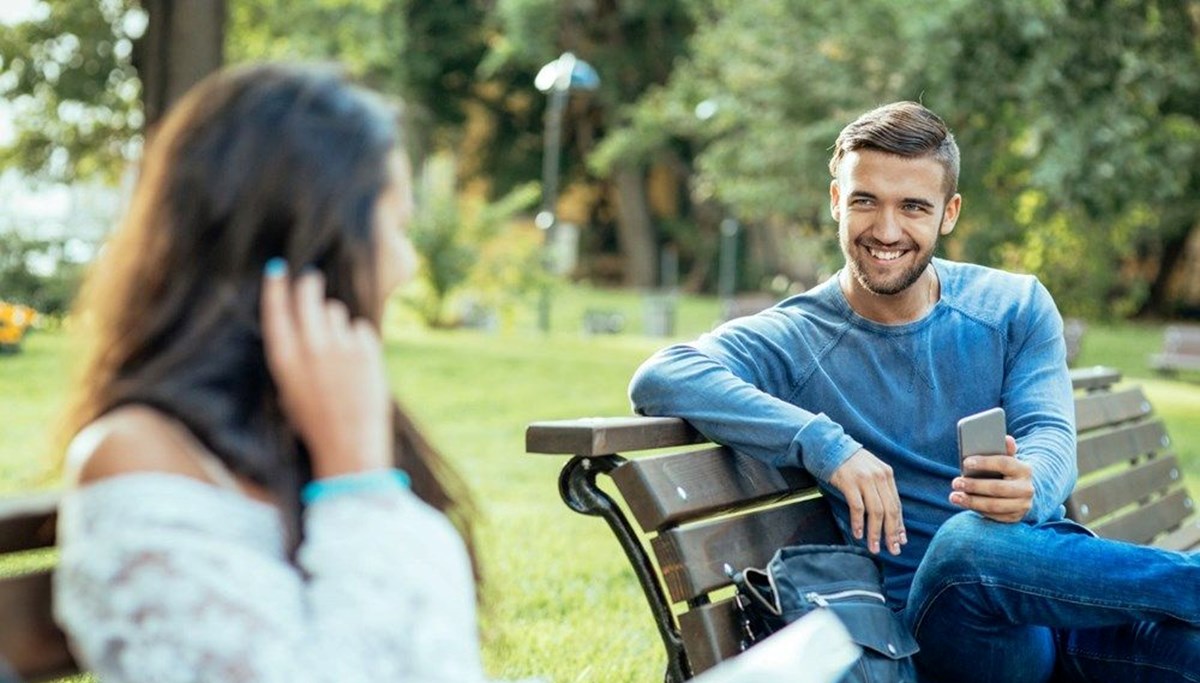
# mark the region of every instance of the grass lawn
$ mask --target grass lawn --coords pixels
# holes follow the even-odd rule
[[[507,321],[499,332],[428,332],[404,323],[400,314],[391,322],[387,350],[392,384],[405,404],[467,478],[482,512],[479,533],[486,576],[483,630],[486,664],[491,675],[506,678],[540,675],[557,682],[642,682],[662,679],[662,648],[637,584],[619,548],[602,522],[570,513],[557,498],[556,481],[561,458],[524,454],[523,429],[530,420],[628,414],[625,389],[629,376],[642,359],[668,341],[629,334],[589,337],[580,333],[583,310],[617,310],[626,317],[628,333],[641,330],[641,305],[635,294],[566,289],[555,295],[553,334],[533,332],[532,315]],[[34,334],[21,354],[0,359],[0,494],[53,485],[53,431],[70,379],[71,344],[63,333]],[[1144,386],[1174,436],[1194,493],[1200,493],[1200,385],[1189,377],[1172,380],[1156,378],[1145,367],[1144,356],[1158,347],[1161,327],[1091,325],[1084,339],[1080,363],[1118,366]],[[711,326],[718,308],[713,300],[689,299],[680,302],[677,329],[681,337],[692,337]]]

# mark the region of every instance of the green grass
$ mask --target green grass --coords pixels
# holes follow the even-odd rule
[[[630,374],[647,355],[668,341],[629,334],[588,337],[580,332],[583,310],[598,308],[623,312],[629,333],[641,330],[641,302],[635,294],[576,289],[556,292],[551,335],[537,333],[531,313],[524,312],[497,332],[430,332],[414,328],[398,310],[390,319],[387,352],[392,384],[406,406],[468,480],[481,511],[479,535],[486,577],[482,630],[487,670],[499,678],[542,676],[557,682],[643,682],[662,678],[662,648],[639,587],[617,543],[602,521],[568,512],[557,496],[556,481],[562,457],[524,454],[523,430],[533,420],[629,414],[625,390]],[[73,349],[63,333],[43,333],[29,337],[24,353],[0,359],[0,493],[50,486],[54,426],[68,387]],[[1154,377],[1145,366],[1145,355],[1158,348],[1161,327],[1092,325],[1084,338],[1081,365],[1112,364],[1143,385],[1174,437],[1194,492],[1200,491],[1200,384],[1187,377],[1171,380]],[[710,327],[718,309],[712,299],[681,300],[677,328],[681,337],[692,337]]]

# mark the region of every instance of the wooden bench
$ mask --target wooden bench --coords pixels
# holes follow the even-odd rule
[[[1168,325],[1164,330],[1164,337],[1163,348],[1161,352],[1150,356],[1150,366],[1157,371],[1167,374],[1174,373],[1180,370],[1200,370],[1200,325]]]
[[[58,493],[48,492],[0,500],[0,656],[22,679],[31,683],[60,678],[80,671],[68,649],[65,636],[53,621],[51,610],[51,576],[54,560],[55,528]]]
[[[572,455],[559,474],[559,491],[566,505],[578,513],[602,517],[616,536],[641,585],[667,652],[666,682],[683,681],[738,653],[739,636],[725,567],[763,566],[779,546],[798,543],[843,543],[827,502],[815,487],[815,480],[802,469],[778,469],[714,444],[681,452],[627,459],[622,453],[708,443],[683,420],[672,418],[619,417],[531,423],[526,432],[527,452]],[[1182,486],[1179,463],[1170,452],[1170,439],[1139,386],[1114,388],[1121,375],[1113,369],[1095,368],[1071,372],[1076,396],[1080,482],[1068,503],[1069,514],[1104,536],[1180,549],[1200,548],[1200,523],[1191,498]],[[600,474],[612,482],[600,488]]]

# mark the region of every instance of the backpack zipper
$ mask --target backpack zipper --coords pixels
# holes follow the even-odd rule
[[[873,598],[886,603],[885,597],[880,593],[867,590],[857,589],[851,589],[829,594],[822,594],[815,592],[809,592],[804,595],[806,600],[821,607],[829,607],[829,600],[835,600],[833,601],[854,597],[864,597]]]

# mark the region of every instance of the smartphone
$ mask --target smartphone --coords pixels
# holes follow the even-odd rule
[[[978,478],[1003,478],[1002,474],[994,471],[971,469],[961,466],[962,460],[973,455],[994,455],[1007,453],[1006,436],[1006,419],[1004,410],[998,407],[959,419],[957,426],[961,469],[963,476]]]

